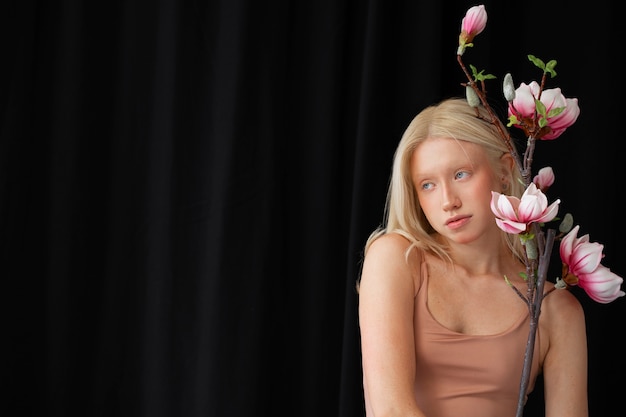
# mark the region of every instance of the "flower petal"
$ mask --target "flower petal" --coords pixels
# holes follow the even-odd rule
[[[610,269],[602,265],[601,265],[592,273],[579,276],[578,286],[584,289],[590,298],[599,303],[608,303],[613,301],[616,299],[625,295],[624,291],[621,290],[621,285],[624,279],[610,271]]]
[[[496,223],[500,229],[508,233],[514,234],[518,234],[523,232],[527,229],[527,225],[524,223],[517,222],[509,220],[501,219],[496,218]]]

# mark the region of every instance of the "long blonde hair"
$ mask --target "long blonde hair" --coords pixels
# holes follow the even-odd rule
[[[481,145],[486,153],[494,172],[507,176],[508,189],[507,194],[520,197],[524,190],[521,174],[517,168],[505,170],[500,158],[510,151],[494,125],[487,121],[490,117],[483,108],[479,106],[479,111],[486,120],[476,117],[476,109],[469,106],[465,98],[450,98],[428,107],[415,116],[403,134],[395,152],[390,182],[385,207],[383,224],[371,233],[367,240],[364,251],[364,255],[374,240],[386,233],[399,233],[411,242],[409,250],[415,247],[429,251],[438,255],[443,259],[451,260],[447,248],[433,237],[434,230],[426,218],[419,203],[415,187],[411,178],[411,158],[418,145],[428,138],[445,137]],[[502,237],[515,256],[523,260],[523,248],[519,240],[514,236],[502,231]]]

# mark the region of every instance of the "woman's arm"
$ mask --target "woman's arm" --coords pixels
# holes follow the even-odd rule
[[[548,345],[543,365],[546,417],[588,417],[587,368],[587,344],[585,320],[583,308],[577,299],[570,291],[562,290],[555,290],[544,299],[540,319],[540,323],[547,335]]]
[[[366,409],[368,417],[381,416],[409,416],[424,417],[417,407],[414,393],[415,363],[414,326],[413,322],[416,274],[419,274],[419,261],[417,251],[413,250],[407,263],[405,254],[410,242],[397,234],[388,234],[380,237],[372,244],[365,256],[359,290],[359,316]]]

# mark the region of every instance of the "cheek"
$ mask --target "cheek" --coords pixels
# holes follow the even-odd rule
[[[488,177],[483,178],[477,186],[481,193],[486,193],[491,199],[491,191],[502,192],[502,181],[497,177],[486,176]]]
[[[434,193],[418,192],[416,190],[417,199],[421,208],[425,211],[434,204]]]
[[[472,187],[469,187],[463,190],[463,194],[460,196],[464,204],[478,205],[476,207],[481,207],[485,206],[490,209],[490,205],[492,196],[491,192],[493,191],[502,192],[502,188],[499,182],[495,184],[490,177],[485,179],[474,183]]]
[[[437,222],[436,216],[441,212],[441,203],[439,197],[434,193],[428,193],[426,194],[418,195],[418,201],[421,208],[423,218],[425,218],[428,224],[431,225]]]

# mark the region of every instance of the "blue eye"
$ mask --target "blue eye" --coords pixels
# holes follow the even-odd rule
[[[431,183],[425,183],[421,185],[422,190],[427,190],[433,187],[433,184]]]
[[[455,179],[461,179],[466,177],[470,175],[469,172],[465,171],[460,171],[455,174]]]

